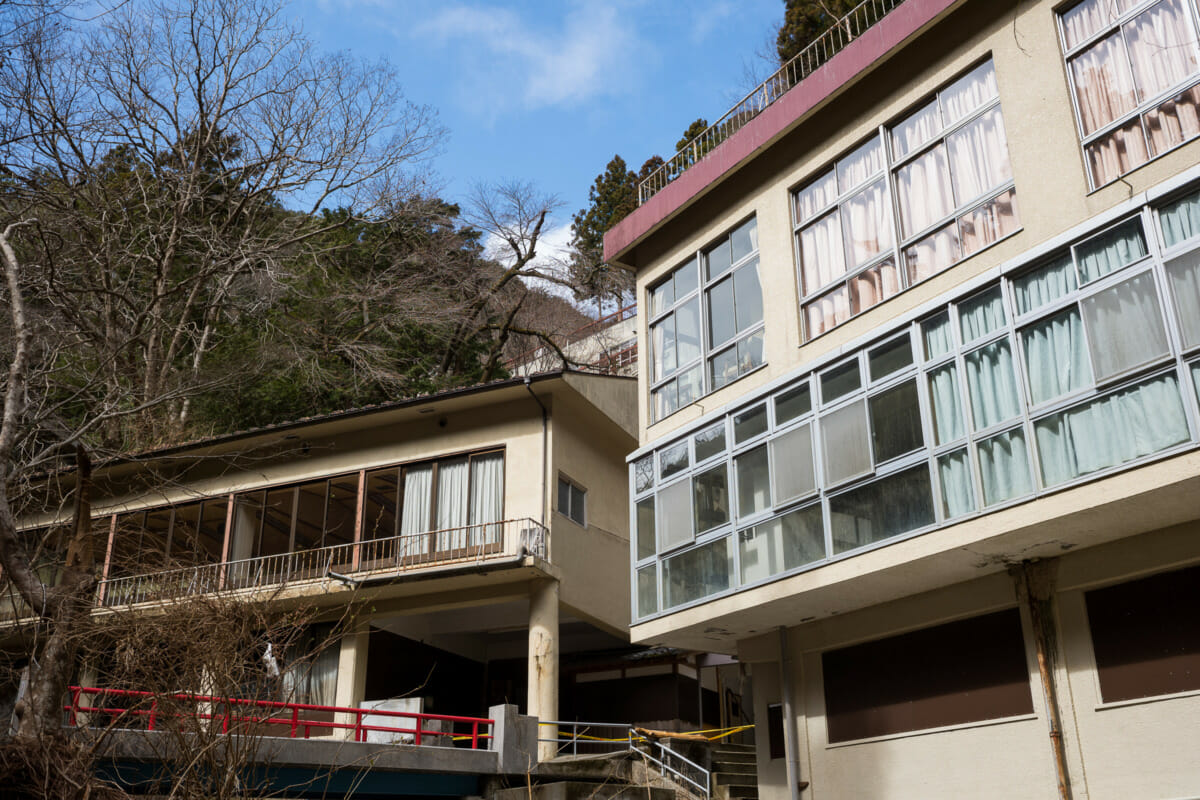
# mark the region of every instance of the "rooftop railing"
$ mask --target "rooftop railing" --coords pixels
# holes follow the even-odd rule
[[[639,184],[638,193],[639,204],[644,203],[791,89],[901,4],[904,0],[865,0],[807,46],[736,104],[718,120],[687,144]]]

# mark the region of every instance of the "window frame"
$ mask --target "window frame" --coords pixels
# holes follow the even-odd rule
[[[581,527],[587,527],[587,489],[579,483],[562,472],[558,472],[558,478],[556,504],[556,511],[560,514],[571,520]],[[561,503],[562,499],[562,489],[565,485],[568,489],[568,508],[564,510]],[[578,517],[576,516],[575,495],[571,490],[578,492],[580,506]]]

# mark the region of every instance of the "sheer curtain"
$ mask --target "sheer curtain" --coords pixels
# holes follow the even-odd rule
[[[935,99],[918,111],[896,125],[891,132],[894,157],[898,159],[914,151],[935,137],[943,129],[938,101]]]
[[[962,234],[962,248],[964,256],[970,254],[1016,230],[1018,222],[1017,202],[1015,190],[1010,189],[960,218],[960,226]]]
[[[468,524],[468,460],[465,458],[443,461],[438,464],[437,509],[438,549],[443,550],[462,547],[466,544],[464,533],[461,529]]]
[[[811,294],[845,272],[841,226],[839,213],[835,211],[801,231],[800,235],[803,288],[805,294]]]
[[[1154,155],[1158,155],[1200,134],[1200,87],[1193,87],[1147,112],[1144,117],[1151,149]]]
[[[401,515],[400,532],[403,537],[400,556],[423,554],[428,553],[429,548],[428,537],[418,537],[414,535],[430,530],[430,511],[432,480],[432,464],[404,468],[403,506]]]
[[[881,180],[869,186],[846,201],[842,207],[842,220],[845,226],[845,241],[849,268],[853,268],[870,260],[892,245],[892,230],[891,211],[884,182]]]
[[[968,453],[965,448],[939,457],[937,464],[942,496],[942,508],[944,518],[949,519],[974,511],[975,503]]]
[[[1084,135],[1088,135],[1102,128],[1133,108],[1136,104],[1133,79],[1125,44],[1121,34],[1117,32],[1093,45],[1070,62]]]
[[[1097,381],[1101,381],[1167,354],[1168,344],[1157,292],[1152,275],[1145,272],[1085,299],[1080,303],[1088,330],[1088,343]]]
[[[1028,453],[1023,429],[1017,428],[989,439],[977,445],[985,507],[1030,493],[1033,489],[1028,463]]]
[[[922,324],[922,331],[925,348],[926,359],[931,360],[950,352],[953,347],[952,331],[950,325],[948,313],[944,312]]]
[[[905,263],[910,285],[916,283],[941,271],[955,263],[959,258],[960,251],[957,225],[952,221],[950,224],[908,247],[904,249]]]
[[[999,286],[989,291],[971,298],[959,304],[958,309],[962,339],[965,344],[982,337],[1004,325],[1006,321],[1006,316]]]
[[[805,306],[805,312],[807,327],[807,334],[810,339],[849,319],[850,315],[849,295],[846,287],[842,286],[835,290],[826,294],[817,300]]]
[[[1124,126],[1102,137],[1086,148],[1088,161],[1091,167],[1093,184],[1098,187],[1104,185],[1144,163],[1149,159],[1149,153],[1140,121],[1135,118]]]
[[[1075,307],[1066,312],[1031,325],[1022,332],[1031,401],[1036,405],[1090,385],[1093,381],[1080,314]]]
[[[1010,345],[1007,338],[985,346],[966,355],[964,362],[966,371],[974,429],[981,430],[1017,416],[1019,410],[1017,389],[1014,377]]]
[[[935,440],[939,445],[961,438],[966,433],[959,396],[956,366],[952,363],[929,372],[929,390],[933,408]]]
[[[997,90],[993,65],[990,59],[942,91],[940,97],[946,123],[950,125],[966,116],[996,96]]]
[[[939,145],[902,168],[896,174],[897,190],[899,195],[902,230],[905,236],[910,236],[949,214],[954,206],[945,144]]]
[[[1159,212],[1159,217],[1165,244],[1169,247],[1191,238],[1200,236],[1200,192],[1180,199],[1162,208]]]
[[[1019,314],[1027,313],[1068,294],[1078,288],[1071,255],[1067,254],[1040,268],[1017,278],[1013,282],[1014,296]]]
[[[1124,25],[1134,77],[1142,102],[1180,83],[1197,70],[1196,39],[1191,26],[1188,12],[1181,0],[1163,0]]]
[[[503,514],[504,484],[503,480],[504,466],[504,458],[501,452],[472,457],[470,465],[471,478],[470,517],[470,524],[475,525],[500,521]],[[500,541],[501,531],[499,525],[490,525],[485,528],[472,528],[471,544],[496,543]]]
[[[1134,219],[1130,224],[1126,224],[1090,240],[1078,246],[1076,251],[1080,279],[1085,284],[1099,278],[1146,256],[1147,251],[1140,224]]]
[[[1175,302],[1182,337],[1185,348],[1200,345],[1200,248],[1177,258],[1167,264],[1166,268]]]
[[[999,108],[994,108],[958,132],[948,137],[947,141],[950,157],[950,169],[956,203],[960,205],[980,196],[1010,179],[1011,174],[1005,129]]]
[[[1098,31],[1106,27],[1116,20],[1121,13],[1132,7],[1136,0],[1086,0],[1062,14],[1063,28],[1068,48],[1072,48]]]
[[[833,169],[831,170],[808,186],[796,193],[795,206],[796,219],[798,223],[803,223],[825,208],[836,199],[838,193],[836,189]]]
[[[879,138],[874,137],[856,150],[840,160],[837,165],[838,187],[839,192],[843,194],[860,185],[870,177],[883,169],[884,162],[883,158],[884,154]]]
[[[1171,372],[1036,422],[1035,432],[1044,483],[1049,486],[1165,449],[1190,438],[1176,375]]]
[[[850,281],[851,301],[852,313],[857,314],[898,293],[900,289],[898,271],[890,258],[882,263],[861,272]]]

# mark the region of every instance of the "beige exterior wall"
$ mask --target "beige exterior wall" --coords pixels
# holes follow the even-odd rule
[[[649,424],[648,368],[639,371],[640,443],[645,444],[667,436],[701,416],[888,324],[889,320],[944,293],[1200,162],[1200,140],[1195,140],[1090,194],[1051,1],[1005,4],[977,1],[961,4],[918,39],[859,78],[721,184],[639,244],[638,297],[645,309],[648,287],[749,216],[757,215],[765,330],[764,367],[655,424]],[[990,54],[995,68],[1018,201],[1020,231],[806,344],[801,342],[790,194],[883,125],[912,112],[923,99]],[[638,318],[642,360],[649,361],[647,314]]]
[[[787,628],[800,749],[800,777],[811,784],[805,798],[1051,798],[1057,796],[1052,751],[1029,616],[1022,610],[1022,624],[1034,714],[832,745],[828,743],[820,654],[824,651],[1016,606],[1014,587],[1007,575],[998,574],[842,616]],[[1194,757],[1200,737],[1200,691],[1112,704],[1102,704],[1083,599],[1083,590],[1138,578],[1157,571],[1200,562],[1200,523],[1192,522],[1061,557],[1057,600],[1059,632],[1059,702],[1063,712],[1063,731],[1074,798],[1191,798],[1200,784],[1200,762]],[[772,632],[738,642],[738,657],[752,664],[756,720],[766,720],[767,706],[781,701],[777,636]],[[770,759],[767,738],[758,737],[759,795],[767,800],[788,799],[784,759]]]

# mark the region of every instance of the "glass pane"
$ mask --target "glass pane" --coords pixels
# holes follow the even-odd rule
[[[698,286],[698,272],[696,259],[692,258],[684,265],[677,269],[674,275],[674,302],[677,302],[696,290]]]
[[[1169,373],[1114,392],[1071,409],[1035,422],[1035,432],[1044,483],[1049,486],[1154,453],[1188,440],[1189,433],[1176,375]]]
[[[771,453],[777,496],[777,503],[781,504],[809,494],[816,491],[811,430],[811,425],[806,424],[780,436],[771,442]]]
[[[958,309],[962,339],[965,345],[1000,328],[1007,322],[999,285],[990,290],[975,296],[959,304]]]
[[[932,360],[951,352],[954,346],[948,312],[944,312],[922,323],[921,327],[925,350],[926,360]]]
[[[888,476],[829,499],[834,553],[841,553],[881,541],[931,524],[935,521],[929,469],[927,465],[922,465]]]
[[[656,551],[655,514],[655,498],[651,496],[637,502],[636,507],[637,535],[637,559],[641,560],[653,556]]]
[[[675,342],[677,350],[677,366],[682,367],[699,358],[701,353],[701,331],[699,305],[699,298],[694,296],[691,300],[681,305],[673,315]],[[664,375],[669,374],[669,369]]]
[[[714,391],[733,381],[739,376],[737,347],[733,345],[710,359],[710,382]]]
[[[767,446],[764,445],[735,457],[738,497],[738,517],[742,518],[768,509],[773,505],[771,496]]]
[[[967,449],[963,448],[938,458],[937,466],[942,498],[942,514],[945,519],[951,519],[975,511],[975,498]]]
[[[656,613],[658,609],[657,588],[657,564],[651,564],[645,567],[640,568],[637,572],[638,602],[638,617],[644,617]]]
[[[884,165],[884,153],[878,136],[874,136],[854,151],[840,160],[837,165],[839,193],[845,194],[864,182],[873,175],[881,171]]]
[[[730,237],[733,263],[736,263],[753,252],[757,250],[757,235],[756,218],[753,218],[737,229],[733,231]]]
[[[882,345],[870,351],[867,358],[868,370],[871,380],[878,380],[912,365],[913,357],[910,337],[906,335]]]
[[[804,296],[811,295],[845,273],[846,270],[839,213],[835,211],[800,231],[800,250],[802,289]]]
[[[939,104],[936,98],[898,124],[891,131],[894,158],[899,159],[931,141],[941,131],[942,127]]]
[[[650,290],[650,300],[651,316],[656,316],[664,311],[674,304],[674,283],[672,279],[668,278],[667,280]]]
[[[841,286],[818,299],[804,306],[807,338],[811,339],[844,322],[850,318],[850,306],[848,292],[846,286]]]
[[[1165,267],[1174,300],[1184,347],[1189,348],[1200,345],[1200,248],[1173,260]]]
[[[859,401],[848,406],[827,414],[820,419],[822,427],[826,485],[834,484],[871,472],[870,446],[865,401]]]
[[[1011,179],[1011,173],[1005,128],[999,107],[994,108],[947,138],[947,146],[954,193],[955,204],[960,206],[980,197]]]
[[[1133,79],[1123,38],[1118,32],[1106,37],[1071,59],[1070,64],[1083,133],[1088,136],[1134,108],[1136,104],[1134,93]]]
[[[835,367],[821,374],[820,378],[822,399],[825,405],[862,387],[858,360],[851,360]]]
[[[1014,376],[1010,345],[1006,338],[969,353],[964,360],[972,414],[973,430],[981,430],[1014,417],[1019,413],[1018,395]]]
[[[660,465],[660,476],[664,480],[687,469],[689,465],[688,442],[682,442],[664,449],[659,453]]]
[[[558,482],[558,487],[557,508],[559,512],[567,516],[571,516],[571,487],[568,482],[560,478]]]
[[[1130,369],[1150,362],[1168,354],[1168,346],[1159,299],[1152,275],[1147,272],[1084,299],[1081,303],[1096,380],[1100,382]]]
[[[899,273],[892,259],[888,258],[876,265],[867,269],[850,279],[849,284],[851,307],[851,314],[856,315],[897,294],[901,290]]]
[[[1014,279],[1012,283],[1015,302],[1019,314],[1024,314],[1037,309],[1071,293],[1077,288],[1077,284],[1073,262],[1069,253],[1031,272]]]
[[[708,290],[708,306],[710,346],[716,347],[726,342],[737,333],[735,318],[733,283],[733,279],[725,279],[712,288]]]
[[[1143,130],[1139,120],[1136,118],[1097,139],[1085,149],[1086,158],[1091,171],[1093,186],[1100,187],[1129,172],[1149,160],[1149,154]]]
[[[1062,13],[1061,18],[1067,48],[1073,48],[1091,36],[1112,24],[1119,17],[1120,13],[1128,9],[1136,0],[1086,0]]]
[[[1196,39],[1189,14],[1181,0],[1163,0],[1123,25],[1139,101],[1144,101],[1180,83],[1197,70]]]
[[[650,328],[650,333],[653,357],[652,364],[652,381],[657,381],[675,371],[677,367],[675,340],[675,315],[672,314]]]
[[[642,492],[653,487],[654,483],[653,455],[647,455],[634,463],[635,485],[635,492],[640,494]]]
[[[396,516],[399,494],[399,469],[394,467],[369,473],[366,482],[366,495],[364,499],[363,540],[394,537],[398,533]]]
[[[693,495],[695,515],[695,532],[699,534],[728,522],[730,517],[727,471],[726,464],[721,464],[693,477]]]
[[[1191,139],[1200,134],[1200,86],[1194,86],[1148,111],[1143,117],[1151,155],[1158,156]]]
[[[679,409],[677,384],[673,381],[653,391],[651,397],[655,420],[661,420]]]
[[[1080,314],[1074,306],[1066,311],[1034,324],[1022,331],[1026,370],[1029,385],[1031,402],[1036,405],[1092,385],[1092,374]]]
[[[872,438],[876,463],[881,463],[920,448],[924,445],[922,426],[916,381],[912,380],[873,396],[869,400],[872,428]]]
[[[1198,400],[1200,400],[1200,362],[1195,362],[1190,365],[1192,379]]]
[[[989,59],[939,93],[947,125],[951,125],[978,109],[997,96],[997,89],[992,62]]]
[[[763,433],[767,430],[767,419],[766,406],[763,404],[734,416],[734,441],[739,444]]]
[[[1031,493],[1033,489],[1032,479],[1029,469],[1029,459],[1023,430],[1019,428],[1000,434],[977,445],[985,507]]]
[[[776,396],[775,401],[775,419],[776,425],[781,425],[791,420],[808,413],[811,409],[811,397],[809,385],[806,380],[805,382]]]
[[[677,379],[679,408],[685,406],[702,397],[702,380],[701,365],[697,364],[692,368],[681,373]]]
[[[1108,274],[1146,256],[1148,252],[1139,220],[1135,218],[1124,224],[1082,243],[1075,248],[1078,262],[1081,281],[1086,283]]]
[[[658,492],[657,527],[659,538],[659,551],[664,552],[691,541],[693,536],[691,490],[691,481],[684,479]]]
[[[819,504],[794,511],[739,533],[739,549],[742,585],[752,583],[825,558],[825,550],[822,512]]]
[[[1200,192],[1181,198],[1162,207],[1159,211],[1159,218],[1165,246],[1169,248],[1179,243],[1200,235]]]
[[[958,221],[960,230],[962,254],[964,258],[1016,231],[1019,223],[1015,189],[1009,189],[978,207],[961,216]]]
[[[326,546],[352,543],[354,539],[355,522],[358,494],[357,476],[347,476],[339,479],[332,479],[330,483],[325,532],[325,542]],[[206,514],[208,510],[208,502],[205,506]]]
[[[707,251],[704,256],[706,271],[706,280],[712,280],[728,270],[731,265],[731,256],[729,240],[725,239],[719,244]]]
[[[841,210],[848,267],[852,268],[870,261],[885,250],[890,250],[893,244],[892,233],[893,227],[890,201],[884,180],[872,184],[842,203]]]
[[[940,445],[960,438],[965,435],[965,426],[961,407],[956,364],[950,363],[928,373],[929,391],[932,404],[933,424],[936,443]]]
[[[759,281],[757,260],[740,267],[735,273],[733,277],[736,306],[736,324],[738,333],[761,323],[763,316],[762,293]]]
[[[896,171],[896,186],[899,202],[902,232],[905,237],[912,236],[949,215],[955,207],[945,145],[938,146]]]
[[[795,197],[795,212],[797,224],[802,224],[827,207],[836,199],[838,193],[836,189],[833,169],[797,193]]]
[[[957,262],[960,257],[960,244],[957,223],[952,223],[905,248],[904,255],[907,279],[910,285],[917,283],[940,272]]]
[[[715,594],[730,588],[733,567],[732,538],[728,536],[664,560],[664,606],[670,608]]]
[[[726,447],[726,437],[725,424],[722,422],[694,436],[695,456],[698,463],[724,451]]]
[[[740,376],[763,364],[763,333],[760,331],[740,340],[737,346],[738,370]]]

